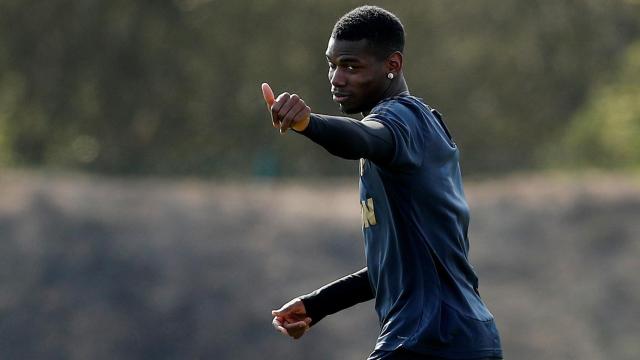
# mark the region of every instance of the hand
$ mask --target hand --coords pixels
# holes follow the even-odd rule
[[[271,113],[272,119],[272,123],[275,128],[279,128],[281,133],[285,133],[287,129],[292,128],[298,131],[303,131],[308,126],[310,119],[310,109],[300,97],[295,94],[291,95],[286,92],[279,95],[276,99],[272,90],[267,83],[263,83],[262,88],[263,96]]]
[[[272,323],[275,329],[283,334],[291,337],[297,339],[303,336],[306,331],[308,331],[312,319],[307,316],[306,309],[301,299],[297,298],[290,301],[277,310],[272,310],[272,316],[274,316]]]

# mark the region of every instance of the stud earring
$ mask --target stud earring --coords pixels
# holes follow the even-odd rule
[[[389,78],[387,79],[391,79],[390,80],[394,78],[394,74],[390,72],[391,73],[388,73],[387,77]]]

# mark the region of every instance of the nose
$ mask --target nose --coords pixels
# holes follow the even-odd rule
[[[341,71],[339,67],[338,68],[330,70],[329,73],[329,78],[330,82],[333,87],[342,87],[346,86],[346,77],[343,71]]]

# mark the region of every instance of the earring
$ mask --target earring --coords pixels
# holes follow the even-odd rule
[[[391,79],[390,80],[394,78],[394,74],[390,72],[391,73],[388,73],[387,77],[389,78],[387,79]]]

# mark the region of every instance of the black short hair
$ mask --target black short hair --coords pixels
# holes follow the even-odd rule
[[[396,51],[403,52],[405,37],[404,28],[398,17],[392,13],[380,7],[367,5],[355,8],[341,17],[336,23],[332,32],[331,37],[337,40],[357,41],[366,39],[374,52],[380,59],[385,59],[391,54]]]

